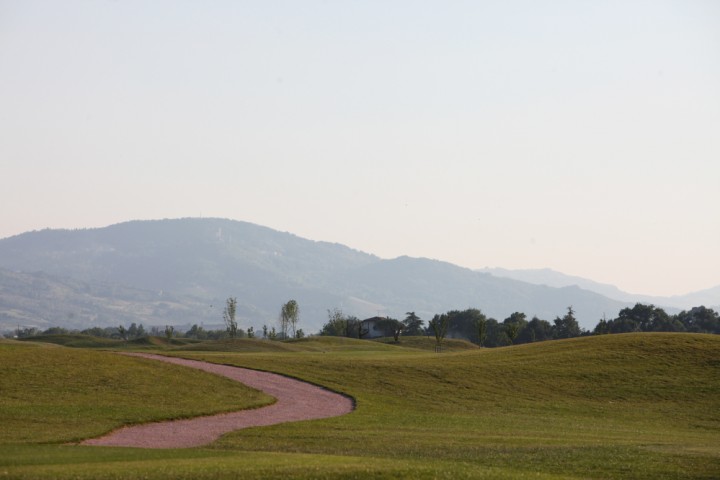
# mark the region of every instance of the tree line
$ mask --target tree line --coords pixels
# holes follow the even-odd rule
[[[403,320],[388,318],[375,318],[374,329],[384,337],[392,337],[397,342],[401,336],[433,336],[439,349],[445,337],[465,339],[486,348],[581,336],[637,332],[683,332],[720,334],[720,315],[715,310],[702,306],[689,309],[672,316],[656,305],[638,303],[633,306],[620,310],[616,318],[600,320],[592,331],[580,327],[571,305],[562,317],[557,316],[552,322],[534,317],[529,320],[524,312],[515,312],[501,321],[486,316],[480,309],[452,310],[442,314],[436,314],[427,324],[414,312],[408,312]],[[82,330],[69,330],[59,327],[53,327],[42,331],[34,327],[19,329],[5,336],[10,337],[25,338],[44,334],[69,334],[76,333],[100,337],[131,340],[149,335],[202,340],[213,340],[243,338],[260,338],[272,340],[302,338],[306,335],[298,326],[300,309],[296,300],[290,300],[282,305],[278,318],[279,330],[274,326],[263,325],[261,331],[256,332],[252,325],[245,330],[240,328],[236,316],[237,302],[234,297],[229,297],[223,314],[226,329],[207,330],[195,323],[185,332],[176,331],[173,326],[166,325],[164,329],[156,326],[147,331],[142,324],[132,323],[128,328],[122,325],[115,327],[94,327]],[[318,335],[339,336],[362,339],[368,337],[368,323],[355,316],[347,316],[338,308],[328,311],[328,319],[321,329]]]
[[[552,322],[534,317],[529,320],[524,312],[515,312],[501,321],[486,316],[480,309],[452,310],[442,314],[436,314],[427,324],[413,312],[407,312],[404,320],[388,318],[377,321],[376,326],[384,336],[393,336],[397,342],[400,335],[422,335],[434,337],[439,347],[446,337],[464,339],[485,347],[495,347],[549,340],[592,335],[639,332],[683,332],[720,334],[720,315],[712,309],[701,306],[672,315],[653,305],[638,303],[634,306],[622,309],[614,319],[601,319],[593,330],[586,330],[580,327],[571,305],[563,316],[557,316]],[[354,316],[346,316],[338,309],[328,310],[328,320],[321,329],[320,335],[326,335],[362,338],[368,333],[363,321]]]
[[[260,338],[272,340],[280,340],[292,338],[302,338],[306,335],[298,326],[300,309],[296,300],[290,300],[282,305],[278,319],[279,330],[272,326],[263,325],[261,332],[255,332],[254,326],[249,326],[246,331],[240,328],[237,316],[237,297],[228,297],[222,316],[226,329],[206,329],[201,325],[194,324],[185,332],[177,331],[173,325],[165,325],[164,329],[154,325],[148,333],[142,324],[132,323],[128,328],[123,325],[108,327],[94,327],[82,330],[75,329],[71,330],[60,327],[52,327],[43,331],[35,327],[18,327],[16,331],[4,334],[8,338],[26,338],[45,335],[80,334],[128,341],[148,336],[164,336],[169,340],[173,338],[185,338],[201,340],[214,340],[244,338]]]

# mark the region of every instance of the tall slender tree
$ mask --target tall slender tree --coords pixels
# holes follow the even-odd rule
[[[444,339],[448,329],[450,322],[450,315],[446,314],[440,315],[435,315],[429,324],[435,336],[436,340],[436,352],[440,352],[442,349],[442,342]]]
[[[296,338],[296,329],[299,318],[299,308],[298,303],[294,300],[290,300],[282,305],[280,316],[280,324],[282,333],[284,338],[288,338],[288,330],[292,329],[292,338]]]
[[[237,301],[235,297],[229,297],[226,301],[226,306],[223,313],[223,317],[226,327],[228,333],[231,339],[235,339],[237,335],[238,328],[238,324],[236,320]]]
[[[479,346],[483,347],[487,337],[487,319],[485,315],[482,315],[475,319],[475,324],[477,331],[478,338],[478,342]]]

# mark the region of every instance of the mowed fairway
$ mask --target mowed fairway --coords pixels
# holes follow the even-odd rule
[[[347,416],[236,431],[206,448],[154,451],[36,444],[40,442],[63,442],[84,434],[29,434],[18,430],[3,436],[0,448],[0,474],[13,478],[575,478],[657,479],[662,478],[720,478],[720,336],[679,334],[633,334],[593,337],[493,349],[458,350],[440,354],[373,342],[323,338],[290,343],[287,350],[262,351],[262,341],[255,342],[251,351],[174,351],[185,357],[285,373],[354,396],[358,408]],[[38,417],[26,427],[32,431],[42,430],[42,419],[64,414],[38,404],[23,418]],[[172,391],[172,380],[153,374],[154,384]],[[81,351],[49,346],[43,349],[71,356]],[[48,371],[67,370],[66,363],[42,363]],[[51,398],[57,386],[33,387]],[[145,414],[144,420],[160,414],[141,409],[128,415]],[[0,422],[13,414],[1,402]],[[183,400],[187,391],[179,389],[170,403]],[[9,386],[17,392],[24,392],[16,377]],[[95,352],[98,358],[117,358],[109,353]],[[77,389],[87,391],[93,387],[87,384]],[[117,395],[111,388],[101,395]],[[3,356],[2,377],[7,369]]]
[[[183,418],[257,407],[272,403],[275,399],[230,380],[189,369],[110,353],[15,342],[0,342],[0,445],[15,443],[35,444],[73,442],[97,436],[124,425],[163,419]]]

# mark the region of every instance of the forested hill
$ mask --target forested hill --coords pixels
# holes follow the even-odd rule
[[[576,287],[552,288],[494,276],[434,260],[403,257],[387,260],[337,244],[313,241],[246,222],[218,219],[180,219],[128,222],[97,229],[35,231],[0,240],[0,329],[21,325],[82,327],[115,325],[135,319],[148,325],[221,324],[225,298],[236,296],[241,327],[275,324],[281,304],[292,298],[298,301],[301,311],[301,325],[306,332],[317,331],[327,319],[327,309],[339,308],[360,318],[380,314],[402,319],[411,310],[427,320],[435,314],[453,309],[479,308],[489,316],[501,319],[516,311],[549,320],[564,314],[567,306],[572,305],[583,328],[592,328],[604,314],[610,317],[628,305]]]

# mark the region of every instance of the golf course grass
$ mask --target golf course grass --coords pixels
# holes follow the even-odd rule
[[[236,410],[240,408],[256,408],[274,402],[271,397],[230,380],[189,369],[105,352],[58,347],[46,344],[19,342],[0,342],[0,445],[23,443],[27,444],[72,442],[100,435],[124,425],[164,419],[184,418]]]
[[[0,425],[0,478],[478,478],[601,479],[720,478],[720,336],[685,334],[630,334],[590,337],[493,349],[458,348],[438,354],[423,348],[423,340],[401,339],[400,344],[333,338],[314,338],[286,343],[248,340],[223,348],[222,342],[156,346],[162,353],[277,372],[313,382],[355,397],[358,409],[346,416],[236,431],[201,449],[149,450],[70,446],[62,443],[93,435],[110,425],[189,415],[193,410],[224,409],[222,399],[239,388],[205,373],[172,374],[176,369],[107,352],[7,342],[0,343]],[[86,354],[91,367],[110,372],[127,362],[134,383],[119,385],[120,377],[88,376],[79,362]],[[22,361],[22,370],[43,371],[43,381],[28,383],[8,366]],[[66,383],[46,380],[76,376],[88,377],[70,390],[74,399],[66,399]],[[100,392],[95,390],[101,378],[112,378]],[[205,395],[219,395],[213,407]],[[220,386],[200,386],[205,381],[218,381]],[[17,403],[5,401],[8,390]],[[92,428],[79,424],[87,416]],[[46,429],[46,425],[63,424],[63,428]],[[178,377],[189,382],[178,388]],[[22,404],[23,417],[14,419]]]

